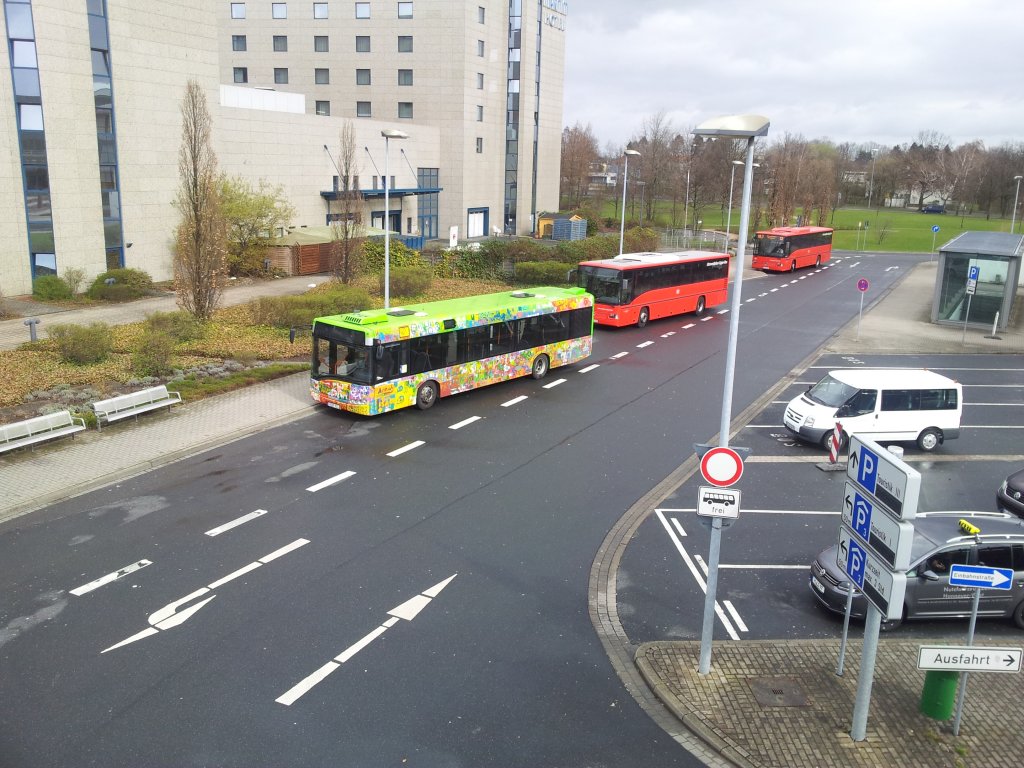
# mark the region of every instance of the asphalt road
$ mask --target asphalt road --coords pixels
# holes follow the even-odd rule
[[[320,409],[301,420],[0,526],[0,575],[6,587],[0,608],[0,695],[7,704],[0,719],[1,762],[9,766],[164,765],[680,766],[700,764],[650,720],[618,679],[590,622],[587,605],[588,574],[605,534],[625,510],[717,432],[729,315],[712,312],[705,318],[682,317],[618,331],[598,331],[594,359],[538,380],[520,380],[442,401],[430,412],[400,412],[369,420]],[[839,260],[830,269],[745,281],[733,413],[759,398],[857,312],[856,278],[868,276],[880,294],[914,258]],[[660,557],[654,540],[635,549],[645,566]],[[661,614],[639,605],[636,620],[658,624]]]

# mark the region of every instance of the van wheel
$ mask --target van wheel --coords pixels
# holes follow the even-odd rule
[[[830,450],[832,436],[833,432],[830,431],[825,433],[821,439],[820,444],[826,451]],[[847,435],[844,431],[840,433],[839,451],[842,452],[845,448],[848,442]]]
[[[706,307],[706,301],[704,295],[698,298],[694,313],[697,316],[701,316],[704,314]]]
[[[532,377],[535,379],[543,379],[547,374],[549,370],[549,358],[544,354],[540,354],[534,359],[532,369]]]
[[[942,442],[942,434],[937,428],[929,428],[921,432],[917,440],[917,446],[923,451],[929,452],[935,450]]]
[[[1024,629],[1024,601],[1023,601],[1017,605],[1013,612],[1013,620],[1016,626],[1021,629]]]
[[[643,328],[647,325],[650,318],[650,313],[648,307],[643,307],[640,311],[638,316],[637,323],[637,327]]]
[[[422,384],[417,390],[416,405],[419,410],[426,410],[433,406],[438,397],[438,391],[436,382],[429,381]]]

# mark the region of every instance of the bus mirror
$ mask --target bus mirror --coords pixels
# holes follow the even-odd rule
[[[578,268],[573,268],[568,270],[566,276],[566,282],[571,283],[575,283],[578,273]]]

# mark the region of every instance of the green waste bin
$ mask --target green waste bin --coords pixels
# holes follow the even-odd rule
[[[920,712],[933,719],[940,720],[949,720],[953,715],[960,672],[953,671],[931,670],[926,672],[925,681],[919,705]]]

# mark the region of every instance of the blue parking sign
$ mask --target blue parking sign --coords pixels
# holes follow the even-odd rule
[[[866,447],[861,445],[859,460],[857,466],[857,481],[859,485],[865,489],[868,493],[875,494],[879,461],[878,456]]]
[[[862,589],[864,584],[865,572],[867,560],[867,551],[859,545],[851,538],[848,543],[846,566],[846,572],[857,586]]]
[[[872,505],[865,497],[858,493],[855,493],[851,520],[853,529],[864,541],[870,541],[870,527],[873,509]]]

